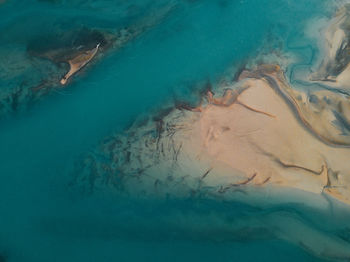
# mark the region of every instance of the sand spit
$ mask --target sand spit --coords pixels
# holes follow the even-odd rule
[[[70,68],[69,72],[62,78],[60,82],[62,85],[66,84],[66,83],[68,79],[82,68],[88,63],[89,63],[91,59],[95,56],[99,48],[100,44],[100,42],[94,49],[87,51],[83,53],[68,61]]]

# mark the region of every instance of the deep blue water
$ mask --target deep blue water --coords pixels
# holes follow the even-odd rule
[[[105,53],[103,57],[76,76],[65,89],[55,88],[33,103],[27,103],[17,111],[3,114],[0,121],[0,254],[0,261],[210,261],[319,261],[299,247],[274,239],[239,241],[209,232],[207,237],[200,237],[190,232],[190,227],[170,227],[162,216],[176,211],[187,214],[199,203],[188,201],[181,201],[169,203],[135,202],[129,199],[119,199],[108,194],[83,196],[68,187],[73,163],[81,154],[94,148],[103,138],[116,131],[121,131],[139,115],[157,108],[173,99],[191,101],[197,99],[192,90],[196,84],[207,80],[216,81],[230,68],[238,68],[247,61],[254,59],[263,48],[279,48],[309,62],[311,55],[303,46],[317,47],[302,33],[308,20],[314,17],[327,17],[334,11],[328,1],[312,0],[216,0],[131,1],[113,0],[82,1],[78,0],[33,1],[8,0],[0,5],[0,70],[8,69],[0,73],[0,91],[5,95],[19,85],[36,86],[41,78],[50,77],[50,72],[58,69],[47,61],[36,61],[25,51],[32,41],[41,41],[43,46],[56,31],[65,32],[81,26],[114,30],[138,21],[168,4],[173,6],[172,10],[155,25],[132,40],[119,50],[113,49]],[[213,210],[220,218],[232,213],[228,205],[203,201],[198,210]],[[219,206],[217,211],[212,205]]]

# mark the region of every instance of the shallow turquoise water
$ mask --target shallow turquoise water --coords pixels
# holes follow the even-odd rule
[[[332,10],[327,1],[250,0],[186,1],[116,1],[24,1],[8,0],[0,6],[0,62],[9,70],[0,74],[0,92],[6,93],[20,85],[36,86],[41,78],[50,78],[51,71],[62,70],[46,61],[31,59],[26,51],[27,46],[34,40],[44,45],[56,30],[63,32],[82,26],[112,30],[128,25],[167,4],[174,6],[170,13],[149,30],[126,44],[122,49],[108,51],[102,58],[75,77],[70,85],[63,89],[55,88],[35,102],[26,102],[13,112],[2,114],[0,125],[0,253],[5,261],[222,261],[318,261],[297,246],[275,240],[232,240],[224,234],[210,232],[204,237],[199,237],[188,228],[169,227],[162,215],[177,211],[186,214],[199,204],[195,201],[176,201],[171,203],[135,202],[129,199],[117,199],[109,194],[82,196],[68,186],[71,179],[72,164],[81,154],[90,150],[100,141],[111,133],[126,127],[139,115],[159,107],[173,99],[192,102],[199,98],[192,92],[197,84],[207,80],[218,81],[228,68],[238,68],[264,48],[278,47],[308,61],[312,56],[302,46],[315,48],[315,43],[307,42],[302,31],[309,18],[329,16]],[[199,213],[206,209],[214,210],[220,218],[232,213],[231,206],[203,201],[198,207]],[[247,207],[236,206],[234,215],[239,215],[240,207],[244,213]]]

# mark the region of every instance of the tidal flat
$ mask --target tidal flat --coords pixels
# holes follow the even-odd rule
[[[129,1],[31,0],[27,1],[7,0],[0,3],[0,175],[0,261],[260,261],[350,261],[350,158],[349,41],[350,1],[302,1],[274,0],[218,1],[196,0]]]

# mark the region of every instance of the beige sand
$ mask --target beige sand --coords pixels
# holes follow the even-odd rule
[[[60,83],[63,85],[65,85],[70,77],[80,70],[82,68],[93,59],[93,58],[96,54],[99,48],[100,44],[97,44],[97,45],[94,49],[90,50],[78,55],[72,59],[67,61],[69,62],[70,68],[69,72],[61,79]]]
[[[308,111],[304,108],[300,108],[298,103],[292,103],[297,99],[287,92],[285,83],[281,83],[281,74],[276,66],[276,72],[271,71],[272,66],[264,67],[249,75],[261,78],[243,80],[241,91],[227,91],[222,98],[214,99],[209,93],[209,104],[201,109],[200,120],[194,123],[192,128],[199,135],[193,136],[190,148],[185,147],[189,142],[184,143],[184,150],[192,151],[196,149],[199,160],[204,155],[211,159],[211,169],[219,169],[222,164],[233,169],[232,176],[237,173],[246,175],[234,183],[230,183],[223,191],[242,185],[251,186],[260,185],[270,185],[295,188],[314,193],[326,193],[339,200],[350,204],[350,193],[348,189],[350,182],[350,166],[347,162],[350,157],[350,150],[342,145],[340,140],[335,143],[324,134],[317,132],[324,126],[323,122],[329,123],[329,111],[325,110],[318,112]],[[204,179],[210,184],[214,180],[218,179],[219,171],[214,178],[209,175]]]

